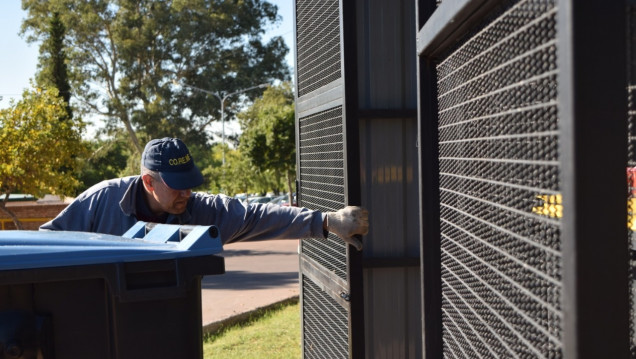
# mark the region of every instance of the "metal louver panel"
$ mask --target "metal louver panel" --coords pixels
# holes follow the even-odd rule
[[[358,171],[351,164],[358,160],[357,151],[358,144],[355,105],[356,93],[355,48],[344,44],[355,44],[354,2],[343,2],[339,0],[296,0],[296,82],[297,86],[296,117],[297,178],[299,206],[323,212],[336,211],[348,204],[360,203],[357,189]],[[364,358],[364,315],[360,255],[350,253],[344,241],[330,233],[328,238],[304,239],[300,242],[301,308],[303,315],[303,354],[305,358]]]
[[[334,109],[324,111],[299,119],[298,134],[299,178],[302,185],[301,206],[322,211],[334,211],[344,206],[345,200],[344,195],[343,122],[341,106]],[[302,303],[303,317],[303,343],[305,358],[349,358],[348,334],[349,326],[347,310],[303,274],[302,287],[303,299]],[[306,239],[301,242],[301,256],[317,263],[327,272],[347,281],[347,263],[346,248],[343,241],[329,233],[329,239]]]
[[[304,96],[310,92],[341,78],[340,24],[339,13],[339,0],[333,0],[299,0],[296,7],[297,45],[297,81],[298,97]]]
[[[317,286],[310,280],[303,276],[302,283],[304,289],[303,302],[303,327],[304,357],[308,359],[315,358],[332,359],[349,357],[348,330],[348,316],[347,311]]]
[[[301,205],[305,207],[316,210],[324,211],[334,211],[343,207],[345,203],[344,190],[344,176],[342,107],[332,109],[318,113],[299,120],[299,143],[298,154],[300,158],[299,177],[302,187]],[[330,240],[318,239],[311,239],[302,241],[302,249],[303,255],[309,257],[329,270],[342,279],[346,280],[347,276],[346,259],[346,248],[343,241],[330,234]]]
[[[556,38],[555,6],[551,0],[512,1],[501,7],[484,23],[441,58],[437,66],[440,206],[443,347],[446,357],[488,358],[493,357],[559,357],[562,349],[561,271],[561,242],[560,231],[561,205],[558,148]]]

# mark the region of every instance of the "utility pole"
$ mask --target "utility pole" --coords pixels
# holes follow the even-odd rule
[[[220,102],[221,106],[222,134],[222,165],[225,166],[225,127],[224,104],[226,99],[234,95],[240,94],[257,88],[264,88],[270,85],[269,83],[265,83],[250,87],[239,90],[234,92],[223,95],[217,92],[214,92],[196,87],[188,84],[184,82],[182,85],[201,92],[211,95],[215,96]],[[177,85],[180,84],[175,80],[172,82]]]

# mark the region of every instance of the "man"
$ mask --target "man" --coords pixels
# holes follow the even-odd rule
[[[138,221],[173,224],[214,225],[218,227],[223,243],[254,239],[326,238],[328,232],[332,232],[361,251],[363,243],[352,236],[368,234],[368,211],[359,207],[348,206],[336,212],[323,213],[302,208],[262,204],[244,205],[236,199],[222,195],[210,195],[192,192],[191,189],[203,184],[203,178],[185,144],[177,138],[152,139],[145,147],[141,160],[141,175],[109,180],[95,185],[81,194],[55,218],[41,226],[40,230],[59,230],[93,232],[117,235],[121,235]]]

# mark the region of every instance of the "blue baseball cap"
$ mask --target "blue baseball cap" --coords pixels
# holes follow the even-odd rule
[[[200,171],[194,163],[194,161],[186,145],[180,139],[167,137],[160,139],[154,139],[147,143],[143,152],[141,160],[142,166],[150,170],[159,172],[162,179],[172,189],[180,190],[191,189],[200,185],[203,183],[203,177]]]

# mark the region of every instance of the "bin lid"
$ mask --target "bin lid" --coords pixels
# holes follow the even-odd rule
[[[158,240],[156,235],[147,238],[129,238],[110,235],[84,232],[58,231],[32,231],[13,230],[9,231],[0,231],[0,270],[26,269],[124,262],[133,262],[209,255],[218,253],[222,251],[222,244],[220,238],[212,238],[206,230],[194,231],[181,241],[172,241],[168,238],[164,241]]]

